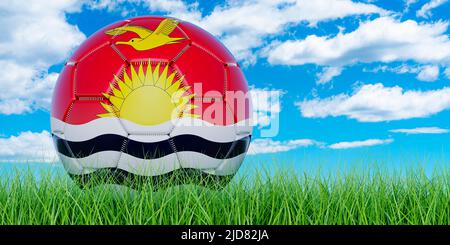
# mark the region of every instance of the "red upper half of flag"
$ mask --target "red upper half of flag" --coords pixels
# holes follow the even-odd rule
[[[164,73],[164,67],[168,66],[168,74],[175,73],[177,79],[182,78],[183,82],[181,87],[191,87],[184,93],[193,95],[190,103],[197,106],[192,113],[200,115],[201,119],[220,125],[233,124],[249,118],[251,113],[250,98],[242,99],[242,94],[247,94],[248,90],[247,83],[239,66],[229,51],[209,33],[190,23],[159,17],[138,17],[112,24],[96,32],[80,46],[66,64],[60,74],[54,93],[51,113],[53,117],[71,124],[83,124],[99,118],[99,114],[106,113],[105,109],[100,103],[111,104],[105,94],[112,94],[113,88],[120,90],[115,76],[123,80],[125,72],[131,79],[133,75],[131,69],[138,71],[140,64],[145,71],[150,61],[151,70],[155,70],[159,64],[158,74]]]

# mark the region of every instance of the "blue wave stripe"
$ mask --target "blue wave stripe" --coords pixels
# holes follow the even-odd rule
[[[188,151],[201,153],[216,159],[227,159],[232,158],[246,152],[250,142],[250,135],[235,141],[222,143],[210,141],[198,136],[192,135],[180,135],[163,141],[147,143],[128,139],[127,137],[111,134],[101,135],[86,141],[75,142],[64,140],[53,133],[53,138],[58,152],[68,157],[75,158],[82,158],[103,151],[121,151],[124,146],[123,152],[138,158],[145,159],[157,159],[173,153],[176,151],[179,152]]]

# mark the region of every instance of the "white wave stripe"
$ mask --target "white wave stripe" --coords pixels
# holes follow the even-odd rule
[[[183,168],[189,168],[200,169],[207,173],[215,175],[230,175],[236,173],[245,158],[246,152],[232,158],[226,159],[217,159],[197,152],[185,151],[183,152],[177,152],[180,161]]]
[[[113,134],[120,135],[126,137],[129,135],[122,126],[118,118],[100,118],[89,122],[85,124],[76,125],[67,123],[53,117],[51,117],[51,124],[52,132],[54,133],[56,132],[60,134],[61,132],[64,136],[64,139],[70,141],[85,141],[96,137],[100,135],[109,134]]]
[[[96,171],[96,169],[94,169],[86,167],[82,167],[77,161],[77,159],[65,156],[65,155],[58,153],[59,159],[61,160],[62,164],[66,171],[70,174],[74,174],[78,175],[91,173]]]
[[[91,172],[96,169],[107,168],[113,168],[117,167],[117,163],[121,155],[121,152],[113,151],[101,151],[103,152],[98,152],[82,158],[74,158],[66,156],[58,152],[59,157],[63,164],[67,172],[74,174],[83,174]]]
[[[169,134],[171,138],[179,135],[190,134],[195,135],[214,142],[229,142],[237,140],[247,136],[251,134],[250,119],[241,121],[236,124],[223,126],[219,125],[215,125],[201,119],[183,118],[175,121],[171,121],[155,126],[142,126],[126,120],[112,117],[108,118],[99,118],[84,124],[77,125],[66,123],[51,116],[51,124],[52,132],[58,135],[64,134],[64,140],[80,142],[88,140],[104,134],[114,134],[126,137],[130,134],[143,135],[160,135]],[[244,134],[240,133],[244,130]],[[153,141],[145,141],[148,142],[155,142]]]
[[[191,168],[201,170],[208,174],[219,175],[230,175],[236,173],[245,156],[245,153],[229,159],[216,159],[200,153],[194,152],[176,152],[157,159],[147,159],[149,160],[142,159],[123,153],[117,167],[131,173],[144,176],[155,176],[171,172],[180,168]]]
[[[175,170],[181,168],[176,153],[173,153],[157,159],[145,159],[137,158],[129,154],[123,153],[120,158],[119,163],[118,161],[117,168],[118,168],[137,175],[146,176],[155,176],[165,174]]]
[[[192,168],[201,170],[206,173],[214,175],[218,175],[222,176],[235,174],[245,158],[245,153],[229,159],[216,159],[200,153],[194,152],[183,152],[173,153],[157,159],[140,159],[125,153],[121,154],[119,159],[116,163],[98,160],[104,157],[115,158],[115,155],[108,151],[106,152],[99,152],[83,158],[71,158],[61,154],[59,156],[65,168],[68,173],[78,175],[90,173],[103,168],[118,168],[126,171],[130,173],[142,176],[156,176],[168,173],[181,168]]]
[[[90,168],[94,169],[103,168],[113,168],[117,166],[117,162],[118,162],[121,155],[121,152],[117,151],[100,151],[102,152],[97,152],[86,157],[80,158],[76,158],[79,165],[83,167],[84,168]]]
[[[198,152],[188,151],[177,152],[180,161],[183,168],[192,168],[206,170],[206,172],[211,174],[218,175],[228,175],[236,173],[239,168],[245,157],[245,153],[243,153],[234,157],[226,159],[219,159],[208,156]]]

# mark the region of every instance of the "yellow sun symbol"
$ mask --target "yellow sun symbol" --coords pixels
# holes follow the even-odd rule
[[[200,116],[190,112],[197,107],[189,102],[196,95],[188,93],[190,86],[183,86],[183,76],[177,79],[175,72],[168,74],[168,64],[164,68],[160,74],[160,64],[159,62],[153,70],[149,60],[145,73],[143,64],[140,63],[137,73],[133,65],[130,66],[131,74],[131,78],[124,69],[123,80],[114,75],[115,81],[110,84],[111,91],[102,94],[109,99],[110,104],[100,102],[107,113],[97,115],[100,117],[118,117],[142,125],[151,126],[160,124],[176,118],[185,117],[196,118]]]

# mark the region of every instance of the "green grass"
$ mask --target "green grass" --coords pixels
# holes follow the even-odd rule
[[[381,170],[363,172],[351,171],[327,177],[319,174],[309,174],[286,170],[279,170],[267,177],[267,172],[257,173],[250,178],[237,177],[223,189],[213,189],[190,185],[155,189],[152,185],[144,184],[137,190],[109,186],[81,189],[64,174],[44,173],[38,178],[31,171],[18,171],[0,179],[0,224],[7,224],[383,224],[449,224],[449,174],[447,170],[436,171],[428,177],[421,170],[417,169],[400,174],[387,174]]]

